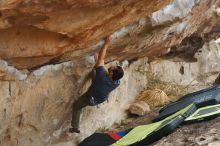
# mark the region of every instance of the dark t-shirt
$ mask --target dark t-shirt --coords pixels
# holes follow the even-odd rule
[[[100,66],[95,69],[96,71],[95,77],[92,82],[91,86],[89,88],[87,93],[89,96],[94,98],[95,104],[98,104],[104,102],[108,97],[111,91],[112,91],[119,86],[120,82],[120,80],[112,81],[108,76],[105,71],[104,67],[102,66]]]

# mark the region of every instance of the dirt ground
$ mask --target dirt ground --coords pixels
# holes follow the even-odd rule
[[[154,143],[152,146],[202,146],[220,146],[220,117],[217,118],[212,120],[211,120],[203,122],[186,125],[184,125],[177,129],[171,134]]]

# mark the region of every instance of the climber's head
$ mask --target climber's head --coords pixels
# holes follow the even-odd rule
[[[124,72],[121,66],[112,66],[108,68],[108,72],[109,76],[113,81],[118,80],[122,78],[124,74]]]

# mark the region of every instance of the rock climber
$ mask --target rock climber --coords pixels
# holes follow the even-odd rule
[[[80,117],[82,109],[83,108],[87,106],[95,106],[107,100],[110,93],[120,85],[120,79],[124,76],[124,72],[121,66],[117,66],[117,65],[109,67],[108,70],[105,69],[104,64],[104,59],[106,55],[106,51],[109,46],[111,38],[109,36],[105,38],[105,41],[103,46],[100,50],[98,56],[94,69],[95,71],[95,75],[93,76],[92,83],[88,90],[76,100],[73,104],[72,118],[71,125],[72,126],[69,130],[69,132],[74,133],[72,132],[79,133],[80,133],[79,127]]]

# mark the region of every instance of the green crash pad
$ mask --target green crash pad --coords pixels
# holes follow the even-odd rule
[[[188,94],[184,96],[178,100],[163,107],[159,112],[160,113],[153,121],[153,122],[157,122],[167,117],[193,103],[196,104],[196,105],[198,109],[198,106],[202,107],[210,105],[220,104],[220,85],[216,85],[199,91]]]
[[[185,119],[185,122],[191,122],[195,121],[194,122],[203,120],[210,119],[214,118],[220,115],[220,104],[216,104],[218,105],[212,105],[200,108],[195,111],[192,115]]]
[[[194,104],[190,104],[190,105],[170,116],[158,122],[147,125],[145,125],[139,126],[133,129],[126,135],[118,141],[111,145],[112,146],[129,146],[127,145],[137,146],[149,144],[153,142],[170,133],[176,128],[189,116],[196,111],[197,108],[196,107]]]

